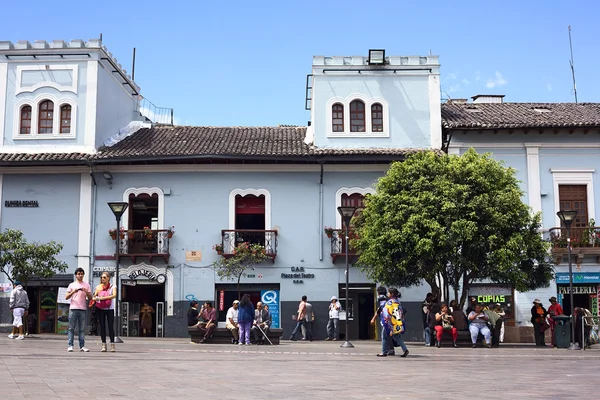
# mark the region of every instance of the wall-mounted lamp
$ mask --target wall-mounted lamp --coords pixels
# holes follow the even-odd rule
[[[371,65],[384,65],[385,63],[385,50],[383,49],[370,49],[369,52],[368,64]]]
[[[113,177],[111,173],[107,171],[105,171],[104,173],[103,171],[103,176],[109,186],[110,189],[112,189],[112,183]]]

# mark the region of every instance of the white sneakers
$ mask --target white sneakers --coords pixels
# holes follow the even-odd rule
[[[69,346],[67,351],[69,352],[73,352],[73,346]]]
[[[16,336],[12,333],[8,335],[8,338],[13,339],[19,340],[23,340],[25,339],[24,335],[20,335]]]
[[[91,350],[87,349],[89,348],[83,347],[81,349],[80,347],[80,352],[88,352]]]

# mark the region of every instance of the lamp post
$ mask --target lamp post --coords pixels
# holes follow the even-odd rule
[[[581,350],[575,339],[575,325],[576,319],[574,311],[573,282],[571,247],[570,228],[577,215],[577,210],[562,210],[556,213],[565,226],[567,231],[568,264],[569,266],[569,286],[570,298],[571,320],[571,343],[568,349],[571,350]]]
[[[339,347],[346,348],[352,348],[354,347],[349,340],[349,280],[349,234],[349,228],[350,222],[356,210],[356,207],[347,207],[341,206],[337,208],[337,209],[342,218],[344,224],[346,228],[345,231],[345,249],[346,267],[345,271],[346,277],[346,286],[345,290],[346,306],[345,333],[345,342]]]
[[[122,216],[128,207],[128,203],[124,202],[107,202],[116,219],[117,225],[117,235],[115,257],[116,268],[115,273],[115,283],[117,286],[117,295],[115,307],[116,330],[115,335],[115,343],[123,343],[120,338],[122,325],[119,318],[120,312],[120,276],[119,272],[120,256],[120,243],[121,239],[120,234],[120,225]]]

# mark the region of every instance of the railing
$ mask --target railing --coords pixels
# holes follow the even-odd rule
[[[158,256],[164,258],[168,262],[170,241],[172,234],[169,230],[162,230],[129,230],[122,233],[119,237],[120,256],[128,256],[133,258],[140,257],[148,257],[151,259]]]
[[[600,227],[577,227],[575,228],[570,228],[571,247],[596,247],[600,248]],[[567,248],[567,228],[556,227],[549,230],[547,239],[551,242],[553,248]]]
[[[222,230],[222,241],[223,255],[228,256],[233,255],[234,249],[238,244],[246,242],[250,244],[258,244],[264,247],[267,255],[274,259],[277,253],[277,230]]]
[[[331,241],[331,255],[334,261],[337,257],[341,256],[345,256],[346,249],[345,230],[343,229],[334,229],[330,237],[328,237]],[[356,256],[357,252],[351,245],[348,249],[349,256]],[[351,240],[357,237],[353,230],[349,230],[349,239]]]
[[[173,108],[169,108],[159,107],[155,106],[152,102],[141,96],[138,106],[138,111],[142,115],[147,118],[151,121],[155,123],[161,124],[174,125],[174,112]]]

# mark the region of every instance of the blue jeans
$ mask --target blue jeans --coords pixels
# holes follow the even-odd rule
[[[81,310],[75,309],[69,311],[68,343],[69,347],[73,347],[74,338],[74,334],[75,326],[79,327],[78,328],[78,333],[79,347],[83,348],[85,344],[85,334],[86,314],[86,310]]]
[[[330,339],[338,339],[339,335],[338,330],[338,325],[339,319],[337,318],[330,318],[327,325],[327,337]]]
[[[491,332],[489,328],[485,325],[470,324],[469,327],[473,345],[477,342],[478,335],[481,331],[481,333],[484,337],[485,340],[488,345],[491,345]]]
[[[426,327],[425,326],[424,331],[425,344],[429,346],[431,343],[431,329],[430,327]]]
[[[305,325],[306,322],[303,318],[302,320],[298,320],[297,323],[290,336],[290,340],[295,339],[296,334],[301,328],[301,326]]]

